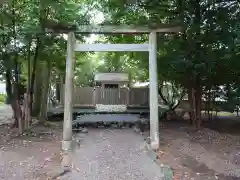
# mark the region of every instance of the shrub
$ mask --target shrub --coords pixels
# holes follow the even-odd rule
[[[6,94],[0,93],[0,104],[6,103],[5,102],[6,98]]]

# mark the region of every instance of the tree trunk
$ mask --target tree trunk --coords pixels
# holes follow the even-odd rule
[[[19,128],[20,133],[22,133],[22,121],[21,116],[22,118],[22,113],[20,103],[19,96],[18,85],[15,81],[13,86],[14,88],[14,97],[12,101],[12,110],[13,108],[15,123],[14,121],[13,127]]]
[[[195,124],[197,129],[199,129],[200,128],[202,123],[201,114],[201,102],[202,102],[201,100],[202,96],[202,92],[201,92],[202,90],[200,84],[197,84],[196,88],[195,89],[195,104],[196,112],[195,110],[196,114],[196,124]]]
[[[13,91],[12,93],[12,81],[11,83],[12,79],[12,76],[11,69],[7,68],[5,76],[6,78],[6,91],[7,95],[5,104],[6,103],[7,104],[11,104],[12,100],[13,96],[12,98]]]
[[[212,89],[211,87],[208,91],[208,110],[207,108],[208,120],[211,121],[212,119],[212,113],[210,113],[212,109],[212,94],[211,89]]]
[[[32,118],[31,116],[32,112],[31,114],[32,109],[31,92],[31,50],[32,38],[29,42],[28,47],[27,62],[28,62],[27,65],[28,72],[27,70],[27,91],[26,95],[24,99],[25,99],[25,118],[26,126],[24,127],[29,128],[32,123]]]
[[[44,37],[40,38],[41,36],[39,35],[35,38],[37,39],[35,51],[33,62],[31,81],[30,101],[30,112],[33,113],[33,93],[35,86],[35,79],[37,66],[37,62],[39,57],[39,54],[43,48],[42,44],[44,44]],[[40,15],[39,17],[40,25],[42,32],[45,32],[45,22],[47,18],[48,20],[49,8],[44,1],[40,1]],[[36,98],[36,95],[35,96]]]
[[[42,74],[47,71],[46,70],[45,68],[44,70],[44,63],[40,61],[37,62],[37,67],[35,73],[34,72],[35,76],[34,90],[33,97],[34,97],[32,108],[32,116],[36,117],[39,116],[41,105],[42,95],[43,87],[42,87],[44,83],[45,79],[42,78]]]
[[[163,84],[162,84],[159,89],[158,92],[162,100],[165,105],[169,105],[169,103],[167,99],[165,97],[163,91],[162,93],[164,86]]]
[[[51,69],[50,62],[47,62],[43,63],[42,79],[46,80],[43,82],[42,89],[41,103],[39,116],[39,120],[43,122],[46,120],[46,116],[48,104],[48,99],[49,89],[50,81]]]
[[[13,88],[14,86],[13,95],[14,93],[13,97],[14,97],[12,100],[12,110],[13,108],[15,123],[14,121],[13,127],[19,128],[19,133],[22,133],[23,131],[23,127],[22,114],[22,110],[20,105],[20,101],[19,86],[20,88],[19,81],[19,73],[20,75],[19,68],[20,68],[18,62],[17,63],[18,54],[16,54],[16,56],[14,60],[15,64],[14,75],[14,81]]]
[[[41,38],[37,37],[37,41],[34,57],[33,61],[32,72],[30,80],[30,108],[29,106],[30,110],[31,116],[36,116],[35,111],[33,109],[33,104],[35,101],[34,97],[33,99],[34,93],[35,81],[36,75],[37,63],[38,57],[40,46],[41,44],[40,39]]]
[[[193,63],[199,64],[201,61],[201,19],[201,15],[200,0],[193,0],[191,1],[194,11],[193,25],[192,29],[193,28],[194,33],[192,34],[194,46],[193,57],[195,62]],[[198,75],[194,76],[194,80],[195,90],[193,94],[194,100],[196,120],[195,126],[198,130],[200,128],[201,122],[201,80],[201,74],[196,74]]]
[[[60,102],[61,94],[61,82],[58,82],[56,84],[56,98],[58,102]],[[60,79],[58,80],[60,81]]]
[[[60,104],[63,105],[64,97],[64,93],[63,95],[64,90],[63,86],[64,88],[65,78],[65,74],[62,76],[60,76],[61,79],[60,84],[61,82],[60,89]]]
[[[16,42],[16,34],[15,17],[15,1],[13,0],[12,3],[11,12],[12,10],[12,32],[14,40],[14,42],[13,40],[15,52],[14,63],[14,85],[14,89],[13,94],[14,92],[14,98],[12,98],[12,107],[14,114],[15,121],[13,125],[13,127],[18,127],[19,129],[19,133],[21,133],[23,132],[22,125],[22,111],[20,105],[19,85],[19,79],[20,75],[19,73],[20,67],[18,61],[19,54],[18,54]]]
[[[189,87],[188,90],[188,99],[191,109],[190,113],[189,111],[190,119],[190,124],[193,125],[194,125],[196,121],[195,111],[195,107],[194,103],[195,105],[194,101],[195,103],[194,98],[195,100],[194,95],[194,89],[191,87]]]

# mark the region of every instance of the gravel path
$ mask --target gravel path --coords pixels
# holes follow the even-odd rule
[[[151,160],[144,151],[144,142],[142,137],[134,132],[130,129],[90,129],[88,133],[84,137],[80,133],[77,137],[77,139],[80,139],[80,147],[74,154],[74,158],[73,158],[75,169],[79,170],[77,171],[75,170],[60,179],[69,180],[76,180],[80,178],[82,180],[138,180],[161,180],[163,175],[160,171],[160,167]]]

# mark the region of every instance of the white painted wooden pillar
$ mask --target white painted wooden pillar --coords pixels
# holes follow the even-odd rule
[[[149,98],[150,98],[149,102],[150,106],[150,136],[151,146],[154,150],[155,149],[159,148],[159,130],[158,111],[158,90],[157,86],[158,82],[157,77],[157,37],[156,32],[151,32],[149,35],[149,85],[150,93]]]
[[[74,52],[75,37],[73,32],[69,32],[68,36],[67,45],[67,49],[66,66],[66,70],[65,83],[64,92],[65,96],[64,103],[64,115],[63,134],[62,149],[65,151],[71,151],[72,149],[72,100],[73,82],[75,61]]]

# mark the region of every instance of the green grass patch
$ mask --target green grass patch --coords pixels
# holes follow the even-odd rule
[[[218,112],[217,111],[217,116],[232,116],[234,115],[230,112],[222,111]],[[210,114],[215,115],[216,115],[216,111],[210,111]],[[207,111],[202,111],[203,114],[208,113]]]
[[[0,104],[4,104],[6,99],[6,94],[1,94],[0,92]]]

